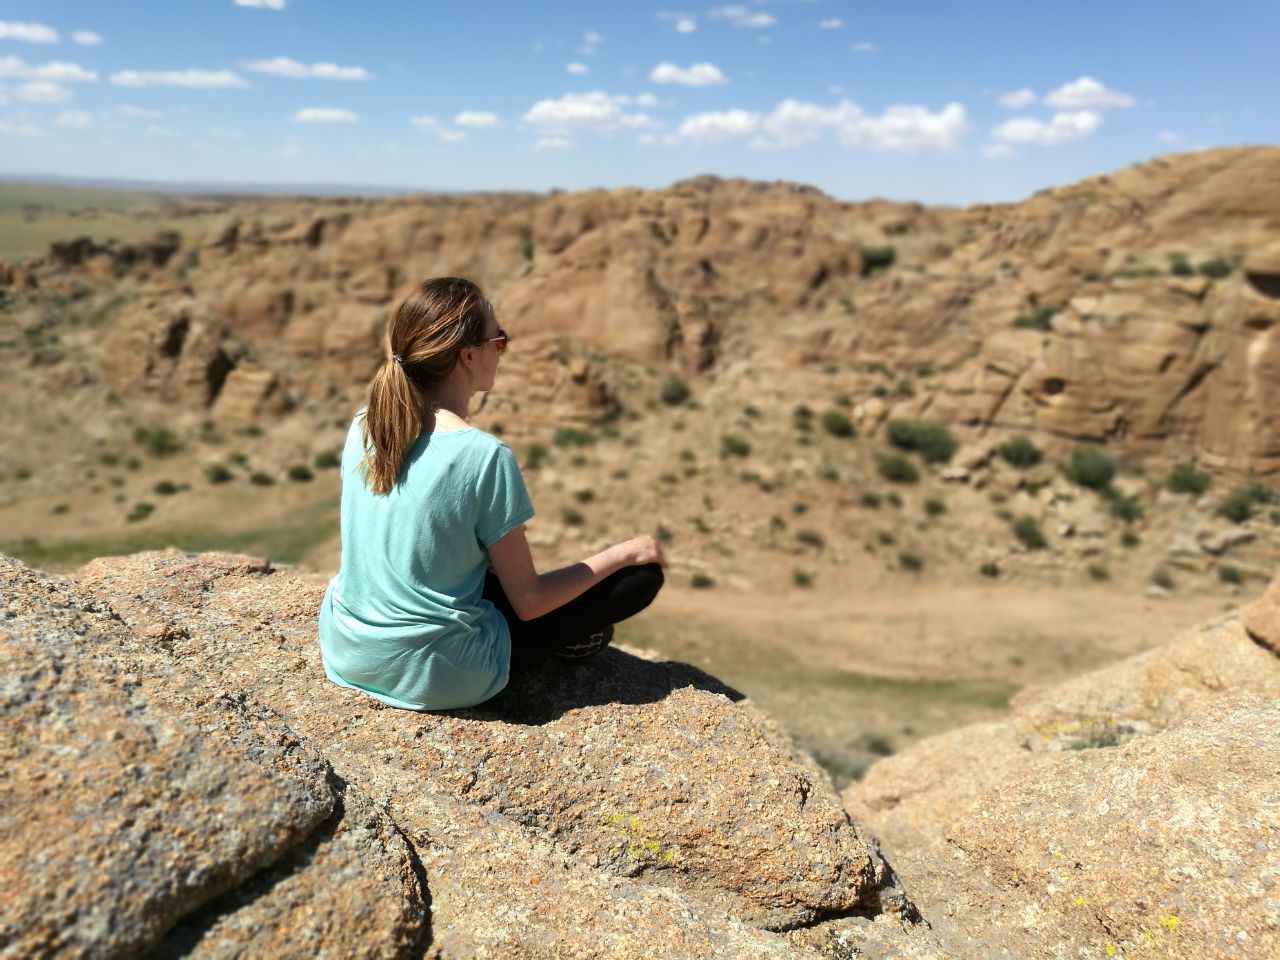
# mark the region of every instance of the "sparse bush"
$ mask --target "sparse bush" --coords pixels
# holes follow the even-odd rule
[[[1126,523],[1131,523],[1143,516],[1143,507],[1136,496],[1126,496],[1108,488],[1109,494],[1107,498],[1109,501],[1111,514]]]
[[[98,456],[99,463],[105,466],[117,466],[120,462],[119,458],[115,453],[109,452],[103,452]]]
[[[1269,487],[1254,483],[1235,487],[1218,503],[1215,513],[1235,523],[1242,523],[1251,518],[1259,505],[1272,503],[1277,497],[1276,491]]]
[[[668,528],[662,525],[658,525],[654,533],[655,539],[663,543],[670,542],[673,537],[672,531]]]
[[[836,406],[848,409],[852,408],[854,404],[852,399],[848,394],[842,393],[833,398],[833,402]]]
[[[898,381],[894,391],[895,395],[901,398],[910,398],[915,396],[915,391],[913,386],[910,381],[904,378]]]
[[[329,450],[320,452],[316,455],[313,461],[314,465],[317,469],[335,469],[340,467],[341,463],[341,456],[337,451]]]
[[[299,483],[310,482],[313,478],[313,474],[310,468],[303,464],[293,464],[288,467],[286,473],[287,478],[291,481]]]
[[[162,425],[153,427],[140,426],[134,429],[134,441],[144,447],[152,456],[161,457],[172,455],[181,449],[181,444],[175,434],[168,428]]]
[[[228,468],[220,464],[214,464],[207,466],[204,472],[208,482],[212,484],[221,484],[229,482],[233,479],[233,474]]]
[[[1089,445],[1081,445],[1074,449],[1067,464],[1063,468],[1063,473],[1070,480],[1080,486],[1100,491],[1108,487],[1115,475],[1115,466],[1113,461],[1102,449]]]
[[[260,437],[264,435],[264,431],[262,427],[255,423],[250,423],[240,428],[238,432],[244,436],[254,438]]]
[[[868,491],[862,493],[860,497],[860,503],[862,507],[870,509],[878,509],[881,505],[881,496],[877,493]]]
[[[1175,276],[1180,277],[1188,277],[1193,276],[1195,272],[1185,253],[1179,252],[1169,254],[1170,273]]]
[[[820,550],[825,547],[825,540],[819,532],[806,528],[796,531],[795,536],[796,540],[802,544],[813,547]]]
[[[1280,510],[1274,510],[1270,512],[1269,517],[1270,523],[1274,526],[1280,526]]]
[[[126,517],[126,522],[138,522],[147,518],[154,512],[154,505],[148,502],[139,502],[134,504],[130,512]]]
[[[1153,573],[1151,577],[1151,582],[1156,586],[1164,590],[1170,591],[1174,589],[1176,585],[1170,573],[1165,568],[1158,568]]]
[[[711,588],[715,585],[715,581],[709,576],[703,573],[696,573],[691,576],[690,585],[693,589],[707,589]]]
[[[876,398],[884,398],[888,396],[888,388],[883,384],[874,384],[871,390],[871,395]]]
[[[1047,547],[1047,542],[1042,532],[1038,521],[1034,516],[1024,515],[1013,521],[1012,528],[1017,539],[1029,550],[1038,550]]]
[[[1211,476],[1206,472],[1197,470],[1191,463],[1179,463],[1174,466],[1165,482],[1166,489],[1177,494],[1200,495],[1207,490],[1211,482]]]
[[[585,515],[573,507],[566,507],[562,510],[561,517],[562,521],[565,525],[572,526],[580,526],[585,523]]]
[[[903,504],[901,496],[895,491],[890,491],[885,497],[885,502],[896,508],[901,508]]]
[[[250,483],[259,486],[269,486],[274,484],[275,480],[273,476],[262,471],[256,471],[250,474],[249,479]]]
[[[839,480],[839,473],[834,467],[824,467],[819,472],[819,478],[825,481],[831,482],[835,482]]]
[[[742,413],[746,417],[754,419],[758,419],[761,414],[759,409],[755,406],[751,404],[748,404],[743,407]]]
[[[867,276],[890,269],[896,259],[896,250],[893,246],[883,245],[874,245],[861,247],[862,275]]]
[[[1046,306],[1018,316],[1013,322],[1014,327],[1020,329],[1030,329],[1045,332],[1051,330],[1051,319],[1058,312],[1058,308]]]
[[[1141,538],[1135,531],[1126,529],[1121,535],[1121,544],[1127,548],[1136,548],[1141,542]]]
[[[937,517],[948,511],[945,503],[941,498],[931,497],[924,500],[924,508],[927,515],[931,517]]]
[[[574,491],[572,495],[577,502],[584,505],[593,502],[595,499],[594,491],[590,489],[582,489]]]
[[[67,503],[60,503],[53,506],[50,512],[55,515],[63,515],[70,512],[71,506]]]
[[[793,585],[799,588],[811,588],[813,585],[813,579],[810,574],[802,570],[793,570],[792,579]]]
[[[882,546],[891,546],[896,544],[896,538],[890,531],[880,530],[877,533],[877,542]]]
[[[1016,468],[1023,469],[1037,465],[1041,461],[1042,455],[1031,440],[1026,435],[1016,435],[1003,443],[997,448],[997,452],[1007,463]]]
[[[1095,563],[1088,566],[1087,571],[1090,579],[1096,582],[1102,582],[1110,579],[1110,574],[1108,569],[1105,565]]]
[[[812,429],[813,411],[806,405],[802,404],[795,407],[792,412],[792,421],[794,428],[802,432],[806,432]]]
[[[1221,564],[1217,570],[1219,580],[1224,583],[1231,585],[1242,585],[1245,579],[1243,571],[1239,568],[1228,564]]]
[[[524,465],[526,469],[533,470],[537,470],[546,462],[549,457],[549,449],[543,445],[535,443],[530,445],[526,451],[524,459]]]
[[[943,463],[949,461],[956,451],[958,444],[944,425],[936,423],[902,420],[893,420],[888,424],[887,437],[890,443],[899,449],[917,452],[927,463]]]
[[[1214,279],[1220,279],[1230,275],[1237,265],[1237,261],[1233,258],[1221,257],[1217,257],[1198,263],[1197,270],[1200,275]]]
[[[180,489],[178,485],[172,481],[166,479],[157,482],[153,487],[153,492],[159,496],[171,496],[177,494]]]
[[[663,383],[660,392],[661,401],[670,406],[677,406],[684,403],[690,396],[691,392],[686,382],[674,374],[668,377]]]
[[[845,414],[837,410],[828,410],[823,413],[820,420],[821,425],[825,431],[833,436],[845,438],[854,436],[854,429],[851,421]]]
[[[734,435],[727,434],[721,437],[721,450],[723,455],[730,456],[745,457],[749,455],[752,449],[750,444],[746,441]]]
[[[594,445],[597,439],[595,435],[589,431],[572,427],[564,427],[556,430],[552,439],[553,444],[558,447],[565,447],[582,448]]]
[[[979,568],[979,573],[984,577],[991,579],[997,578],[1000,574],[1000,568],[995,562],[987,561],[982,564]]]
[[[919,471],[912,462],[900,454],[884,454],[877,458],[877,469],[880,476],[887,481],[894,483],[916,483],[919,479]]]
[[[923,559],[918,555],[909,551],[901,551],[898,555],[898,561],[901,568],[910,572],[918,572],[923,569],[924,563]]]

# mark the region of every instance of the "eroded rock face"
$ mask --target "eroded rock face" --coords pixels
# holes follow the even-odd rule
[[[75,584],[43,577],[6,558],[0,568],[0,640],[8,660],[3,775],[4,809],[24,813],[6,823],[0,951],[7,954],[259,956],[640,958],[841,956],[863,943],[887,956],[947,956],[917,949],[911,908],[873,846],[849,822],[824,775],[772,723],[719,683],[694,669],[615,652],[582,670],[545,670],[480,709],[433,715],[394,710],[323,680],[313,633],[322,581],[227,555],[192,557],[169,553],[94,561]],[[766,929],[796,928],[791,941]]]
[[[1152,955],[1189,958],[1274,956],[1280,949],[1280,700],[1280,660],[1244,627],[1270,631],[1280,600],[1276,585],[1245,612],[1194,630],[1170,644],[1067,683],[1018,695],[1011,721],[955,730],[879,763],[844,795],[850,812],[875,830],[924,915],[944,943],[961,955],[984,956],[995,942],[1024,957]]]

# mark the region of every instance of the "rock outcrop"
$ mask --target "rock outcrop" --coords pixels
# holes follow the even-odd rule
[[[848,810],[881,838],[905,885],[940,938],[960,955],[987,956],[993,943],[1027,959],[1073,956],[1270,957],[1280,951],[1280,660],[1250,632],[1272,632],[1280,599],[1280,581],[1245,613],[1196,629],[1170,644],[1060,686],[1020,694],[1010,721],[962,729],[924,742],[873,767],[863,781],[845,792]]]
[[[909,937],[911,909],[871,841],[847,817],[825,774],[772,723],[729,689],[694,669],[614,651],[581,669],[535,672],[483,707],[434,715],[395,710],[324,681],[313,633],[323,581],[228,555],[189,557],[173,552],[93,561],[74,583],[46,578],[6,559],[0,574],[0,637],[8,663],[2,789],[5,809],[19,812],[5,832],[0,954],[263,955],[579,957],[804,956],[814,945],[878,943],[905,956],[925,956]]]

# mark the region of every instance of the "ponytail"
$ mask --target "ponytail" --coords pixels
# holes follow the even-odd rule
[[[423,282],[417,290],[400,304],[389,325],[387,343],[388,355],[370,382],[368,403],[362,427],[364,458],[361,465],[369,489],[376,494],[387,495],[396,485],[410,449],[422,431],[426,394],[449,376],[463,347],[480,344],[484,334],[488,305],[479,287],[465,278],[440,278]]]

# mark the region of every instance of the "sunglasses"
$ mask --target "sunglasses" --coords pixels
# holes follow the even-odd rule
[[[479,342],[482,343],[494,343],[499,354],[504,353],[510,340],[510,336],[500,328],[498,336],[491,338],[487,338]]]

